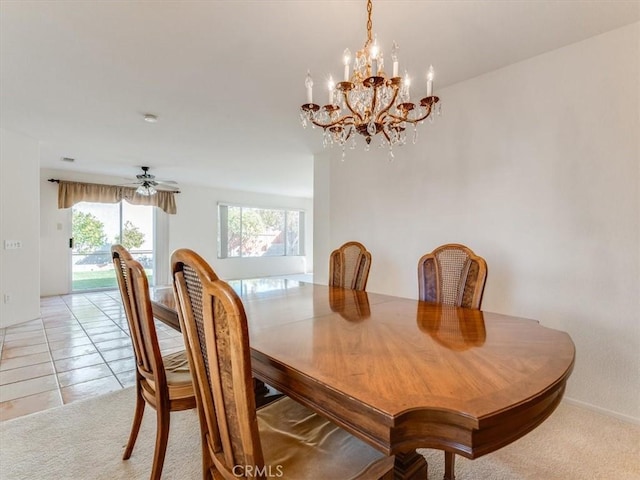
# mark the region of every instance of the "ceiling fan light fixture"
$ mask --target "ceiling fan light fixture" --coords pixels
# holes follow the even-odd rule
[[[139,186],[136,190],[136,193],[142,196],[151,196],[156,194],[157,192],[153,185],[152,186],[149,182],[145,182]]]

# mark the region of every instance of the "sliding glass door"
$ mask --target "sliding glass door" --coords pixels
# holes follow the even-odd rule
[[[82,202],[72,207],[72,230],[73,234],[72,263],[72,291],[76,291],[118,288],[110,252],[111,245],[117,243],[122,244],[144,267],[148,275],[150,284],[153,284],[154,262],[154,207],[148,206],[132,205],[127,202],[116,204],[109,204]]]

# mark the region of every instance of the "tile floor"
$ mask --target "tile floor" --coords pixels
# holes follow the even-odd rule
[[[41,318],[25,323],[0,330],[0,421],[6,420],[134,385],[135,375],[133,353],[126,319],[119,292],[112,290],[41,298]],[[181,334],[157,321],[157,330],[161,349],[164,354],[185,348]]]

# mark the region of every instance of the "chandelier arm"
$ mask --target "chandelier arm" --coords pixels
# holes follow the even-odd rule
[[[381,130],[387,141],[391,144],[391,140],[389,136],[385,130],[384,128]]]
[[[349,132],[347,136],[344,140],[345,140],[345,142],[352,136],[355,130],[353,127],[354,124],[349,124],[352,128],[349,129]]]
[[[425,106],[426,110],[426,113],[422,116],[418,118],[414,119],[409,119],[408,117],[406,118],[389,113],[388,112],[388,116],[392,117],[392,118],[401,122],[407,122],[412,124],[416,124],[421,121],[425,120],[431,114],[432,110],[432,106],[430,104],[429,106]]]
[[[311,122],[315,125],[324,129],[329,128],[336,125],[341,123],[345,123],[345,125],[354,125],[353,116],[349,115],[340,118],[333,122],[326,124],[319,123],[319,122],[311,118]],[[351,120],[351,121],[347,123],[347,120]]]
[[[393,97],[386,107],[377,115],[377,119],[380,120],[384,114],[386,114],[395,118],[392,114],[389,113],[390,108],[394,105],[398,94],[399,89],[398,88],[394,88],[394,95]],[[375,104],[374,102],[374,106],[375,108]]]
[[[360,122],[364,122],[364,118],[360,115],[360,113],[355,110],[352,106],[349,100],[349,97],[347,92],[344,93],[345,102],[350,111],[356,116]]]
[[[427,118],[431,114],[432,110],[432,106],[430,104],[427,108],[426,106],[426,113],[422,116],[413,120],[411,123],[416,123],[422,121]]]
[[[389,121],[388,125],[392,127],[397,125],[402,122],[400,122],[396,120],[399,118],[391,114],[387,113],[385,115],[381,115],[378,119],[378,123],[382,124],[383,125],[387,125],[384,121],[390,118],[397,121]],[[384,128],[380,129],[384,135],[389,142],[391,141],[390,138]]]
[[[407,117],[407,118],[388,113],[388,116],[399,122],[405,122],[414,123],[419,120],[412,120]]]

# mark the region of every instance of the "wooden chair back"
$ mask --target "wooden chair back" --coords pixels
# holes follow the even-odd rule
[[[219,278],[205,260],[192,250],[180,249],[173,253],[171,259],[174,287],[178,304],[178,313],[193,377],[202,432],[205,473],[213,467],[225,479],[237,479],[237,468],[234,474],[234,465],[255,466],[260,472],[264,467],[264,462],[258,427],[252,377],[247,320],[241,300],[230,286]]]
[[[480,309],[487,275],[487,267],[484,259],[474,254],[472,250],[461,244],[446,244],[437,248],[432,252],[421,257],[418,263],[419,300],[448,305],[460,306],[465,308]]]
[[[167,392],[167,384],[166,375],[157,337],[151,306],[148,281],[143,266],[133,258],[127,250],[121,245],[114,245],[111,249],[119,288],[122,297],[131,337],[138,375],[154,383],[157,398],[162,404],[168,402],[168,398],[160,392]],[[160,401],[163,396],[165,400]]]
[[[330,266],[329,285],[348,289],[365,291],[367,282],[372,259],[371,255],[361,243],[353,241],[346,243],[331,253],[330,260]]]

